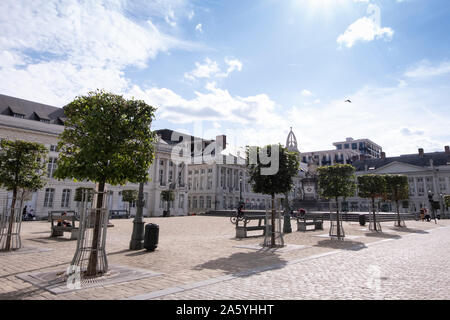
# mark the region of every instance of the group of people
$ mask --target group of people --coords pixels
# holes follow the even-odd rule
[[[36,219],[35,215],[34,214],[34,209],[31,208],[28,212],[28,206],[25,206],[22,212],[22,220],[27,221],[31,221]]]
[[[425,221],[430,222],[432,218],[428,211],[429,210],[425,208],[421,208],[420,211],[420,218],[422,221],[427,220]]]

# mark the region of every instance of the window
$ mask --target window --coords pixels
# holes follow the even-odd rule
[[[65,189],[62,191],[61,208],[69,208],[70,206],[70,200],[71,190],[69,189]]]
[[[56,158],[54,158],[50,157],[48,162],[47,169],[47,176],[48,178],[52,178],[57,166],[56,162]]]
[[[189,170],[188,173],[190,175],[192,175],[192,170]]]
[[[210,190],[212,189],[212,185],[213,181],[212,182],[212,177],[208,177],[207,184],[207,189]]]
[[[179,208],[184,208],[184,195],[182,194],[180,194],[179,199]]]
[[[204,183],[204,179],[203,175],[200,179],[200,190],[203,190]]]
[[[358,147],[357,143],[352,143],[352,150],[357,150],[358,148]]]
[[[212,169],[208,169],[208,173],[212,173],[213,170]]]
[[[349,144],[345,144],[344,147],[344,149],[349,149],[350,145]]]
[[[207,204],[206,202],[207,209],[211,209],[212,207],[212,205],[211,196],[207,196],[206,200]]]
[[[201,174],[204,174],[205,173],[205,169],[202,169],[201,172]]]
[[[169,164],[170,167],[174,167],[172,166],[174,165],[172,161],[170,161]]]
[[[337,145],[337,150],[342,150],[342,145],[340,144],[341,145]],[[305,162],[306,162],[306,161],[305,160]]]
[[[50,122],[50,120],[46,119],[40,119],[40,122],[49,124]]]
[[[164,171],[162,168],[159,172],[159,175],[160,185],[165,185],[164,180]]]
[[[58,152],[57,146],[55,145],[50,145],[50,151],[53,152]]]
[[[199,207],[200,209],[204,209],[204,198],[205,197],[201,196],[199,198]]]
[[[13,117],[23,119],[25,118],[25,115],[15,113],[14,112]]]
[[[191,190],[192,188],[192,178],[189,178],[188,181],[188,189]]]
[[[47,188],[45,191],[44,203],[44,207],[48,208],[52,208],[53,206],[53,202],[55,189],[51,188]]]
[[[164,166],[164,160],[160,160],[160,165],[163,166]]]
[[[169,182],[172,182],[173,180],[173,172],[171,169],[169,172]]]
[[[193,197],[193,209],[197,209],[197,197]]]

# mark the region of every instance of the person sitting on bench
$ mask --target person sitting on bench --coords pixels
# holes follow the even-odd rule
[[[58,220],[57,226],[72,227],[71,223],[61,219],[62,220]],[[60,216],[67,216],[67,213],[65,212]]]

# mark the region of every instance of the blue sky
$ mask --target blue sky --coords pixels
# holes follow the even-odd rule
[[[284,143],[290,127],[294,128],[301,151],[332,149],[332,141],[343,141],[347,137],[371,139],[382,146],[389,156],[417,152],[417,148],[424,148],[426,152],[441,151],[450,143],[450,40],[450,2],[443,0],[232,0],[222,1],[156,0],[152,1],[102,0],[46,0],[24,1],[2,0],[0,6],[0,92],[6,94],[61,107],[76,96],[98,88],[145,100],[158,108],[154,129],[171,128],[207,138],[226,133],[230,145]],[[352,104],[343,102],[349,98]]]

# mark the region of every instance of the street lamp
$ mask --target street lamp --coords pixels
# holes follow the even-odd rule
[[[240,202],[241,204],[243,200],[242,195],[242,177],[241,175],[239,179],[240,183]]]

